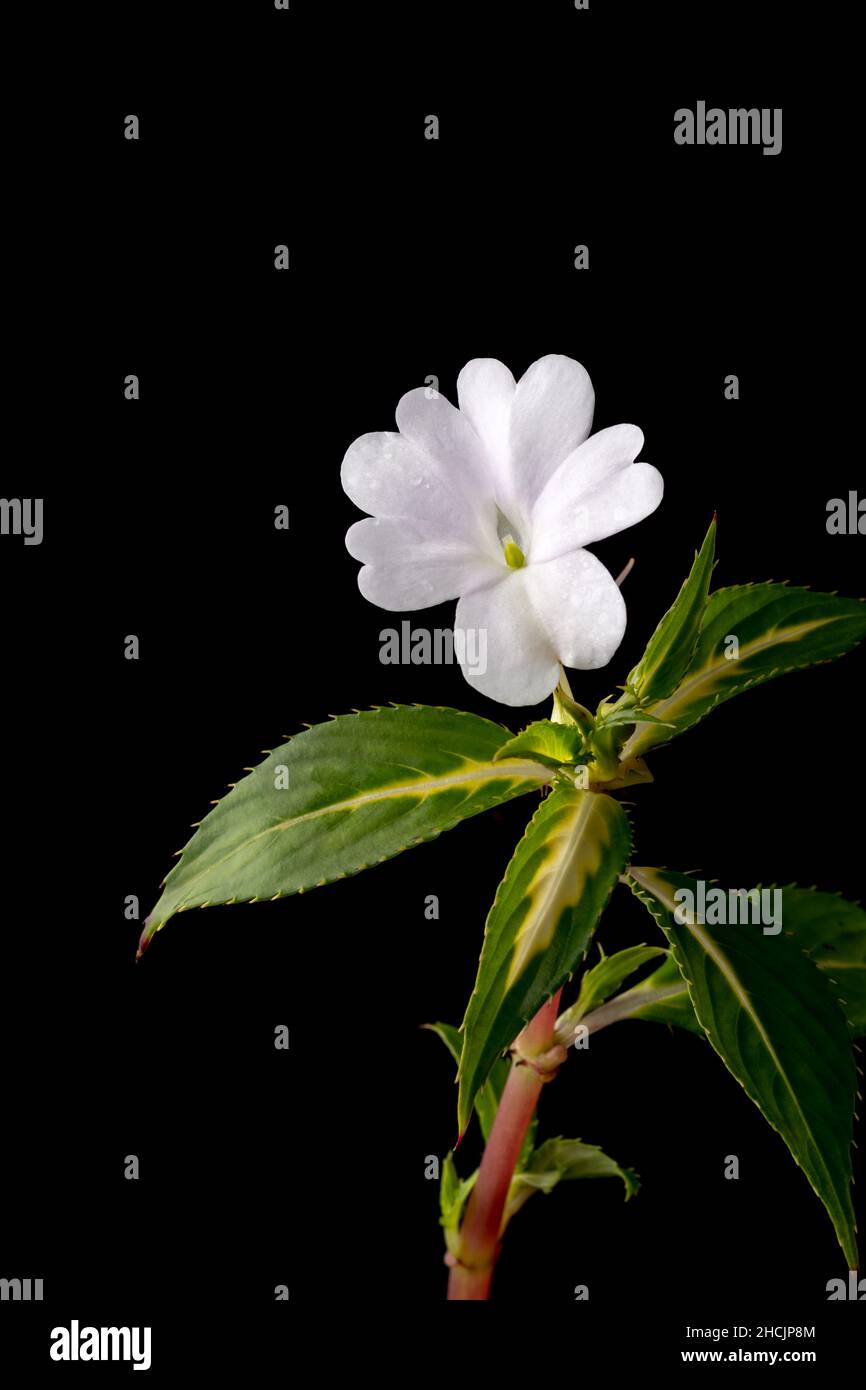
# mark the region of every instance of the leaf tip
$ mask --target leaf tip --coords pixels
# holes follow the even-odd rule
[[[140,960],[150,944],[156,932],[161,924],[153,925],[153,914],[150,914],[145,920],[144,926],[139,939],[135,957],[136,963]]]

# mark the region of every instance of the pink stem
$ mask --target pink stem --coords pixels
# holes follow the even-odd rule
[[[503,1216],[511,1182],[524,1138],[534,1113],[544,1080],[532,1066],[516,1062],[511,1068],[483,1156],[477,1181],[469,1200],[460,1233],[460,1261],[452,1266],[448,1290],[448,1300],[483,1301],[487,1299],[497,1256]],[[561,990],[546,1002],[526,1027],[518,1040],[520,1054],[526,1057],[538,1056],[551,1049]]]

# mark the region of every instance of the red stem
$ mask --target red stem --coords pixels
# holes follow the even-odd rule
[[[477,1181],[469,1200],[460,1233],[460,1262],[452,1266],[448,1290],[448,1300],[483,1301],[487,1299],[498,1252],[503,1215],[514,1170],[544,1082],[543,1078],[531,1065],[516,1063],[511,1068],[483,1156]],[[526,1027],[518,1040],[518,1050],[525,1057],[537,1056],[551,1049],[561,990],[546,1002]]]

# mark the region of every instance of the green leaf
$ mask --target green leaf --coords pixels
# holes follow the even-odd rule
[[[548,1193],[561,1182],[589,1178],[618,1177],[624,1182],[626,1202],[639,1191],[639,1179],[633,1170],[621,1167],[598,1147],[584,1144],[580,1141],[555,1138],[545,1142],[534,1152],[528,1166],[512,1179],[502,1229],[535,1191]]]
[[[524,1025],[566,980],[582,958],[609,895],[629,856],[630,836],[627,818],[620,804],[608,796],[560,784],[544,799],[517,847],[498,890],[485,927],[485,937],[476,983],[463,1024],[464,1041],[459,1070],[458,1124],[462,1135],[470,1116],[474,1097],[498,1055],[511,1045]]]
[[[669,954],[663,948],[641,945],[624,949],[607,958],[601,950],[601,960],[593,967],[585,971],[581,978],[578,999],[557,1021],[556,1030],[557,1038],[565,1044],[571,1040],[574,1026],[592,1010],[596,1008],[617,991],[625,979],[649,960]]]
[[[783,934],[768,937],[753,926],[713,926],[690,919],[681,924],[676,920],[676,889],[694,889],[695,879],[666,870],[630,868],[631,887],[662,927],[690,994],[694,1010],[712,1046],[783,1139],[828,1212],[850,1268],[857,1267],[855,1220],[850,1196],[852,1139],[856,1076],[847,1024],[827,979],[793,939]]]
[[[859,905],[837,895],[791,885],[783,889],[782,921],[784,934],[793,938],[828,977],[854,1037],[866,1034],[866,912]],[[674,1024],[702,1034],[684,983],[670,955],[659,969],[634,988],[618,996],[610,1005],[616,1016],[605,1018],[601,1010],[595,1021],[596,1027],[628,1017]]]
[[[475,1095],[474,1108],[479,1120],[484,1141],[488,1140],[512,1063],[510,1059],[500,1057],[494,1063],[486,1080]],[[459,1065],[463,1039],[463,1035],[458,1028],[447,1024],[437,1023],[422,1026],[435,1033],[442,1039],[455,1062]],[[534,1115],[527,1129],[516,1166],[518,1171],[523,1167],[532,1153],[537,1125],[537,1115]]]
[[[784,934],[790,935],[828,977],[854,1036],[866,1035],[866,911],[858,904],[831,893],[791,886],[782,889],[782,918]]]
[[[413,706],[375,709],[341,717],[305,731],[270,753],[266,760],[241,781],[205,817],[165,881],[164,892],[145,925],[138,954],[174,913],[212,904],[279,898],[350,875],[437,835],[467,818],[550,781],[549,769],[527,758],[493,762],[497,752],[512,736],[508,729],[476,716],[447,709]]]
[[[696,555],[691,570],[674,603],[662,619],[650,640],[643,657],[627,678],[627,687],[643,703],[664,698],[672,694],[691,662],[697,643],[706,606],[715,553],[716,520],[714,516],[700,551]]]
[[[495,755],[495,762],[505,758],[529,758],[548,767],[557,768],[563,765],[573,765],[581,761],[584,749],[583,738],[576,727],[544,719],[536,721],[504,744]]]
[[[666,727],[674,728],[674,724],[662,720],[637,706],[616,706],[601,718],[598,725],[599,730],[622,724],[654,724]]]
[[[458,1176],[454,1162],[453,1155],[450,1151],[444,1160],[440,1181],[440,1223],[444,1229],[447,1249],[455,1256],[459,1256],[459,1228],[464,1207],[478,1176],[478,1168],[466,1179],[461,1181]]]
[[[693,659],[674,693],[652,704],[649,712],[675,726],[673,730],[647,724],[635,730],[621,750],[624,761],[645,754],[649,748],[666,742],[702,719],[711,709],[740,692],[786,672],[837,658],[856,644],[866,633],[866,605],[862,601],[771,583],[722,588],[710,595]],[[735,650],[730,638],[736,638],[738,656],[728,655]]]
[[[576,727],[586,739],[594,730],[596,722],[595,718],[589,710],[574,699],[572,694],[564,687],[564,675],[553,693],[554,722]]]
[[[422,1025],[425,1030],[435,1033],[444,1043],[455,1063],[459,1064],[462,1042],[462,1035],[458,1027],[440,1022]]]

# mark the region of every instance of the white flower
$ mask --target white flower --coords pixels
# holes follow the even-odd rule
[[[495,358],[469,361],[457,379],[459,410],[435,392],[420,388],[402,396],[395,415],[399,432],[366,433],[349,447],[342,465],[342,485],[354,504],[371,515],[350,527],[346,547],[363,565],[358,578],[362,594],[373,603],[391,611],[418,610],[457,597],[456,629],[487,631],[486,671],[463,674],[486,695],[510,706],[541,702],[556,686],[561,666],[591,670],[607,664],[623,638],[626,621],[624,600],[611,574],[584,546],[624,530],[649,515],[662,499],[663,479],[651,464],[634,462],[644,443],[641,431],[633,425],[616,425],[589,437],[595,396],[586,369],[570,358],[551,354],[534,363],[519,381]]]

